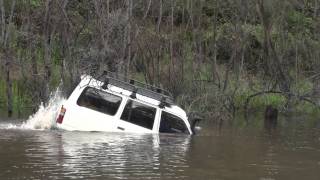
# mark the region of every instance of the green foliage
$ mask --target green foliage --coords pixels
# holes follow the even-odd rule
[[[286,102],[286,98],[284,96],[280,95],[275,95],[271,94],[273,95],[264,95],[253,99],[250,105],[250,106],[256,108],[254,109],[259,109],[263,110],[267,105],[273,105],[275,107],[279,107],[283,106]]]
[[[41,0],[31,0],[30,3],[33,8],[37,8],[41,6],[43,1]]]
[[[313,30],[313,27],[315,23],[313,19],[312,18],[307,16],[301,12],[293,10],[292,10],[288,12],[286,21],[288,25],[290,32],[298,35],[300,34],[304,36],[310,36]]]

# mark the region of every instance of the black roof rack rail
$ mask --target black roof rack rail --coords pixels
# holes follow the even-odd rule
[[[172,94],[168,91],[159,87],[158,87],[138,81],[134,79],[127,78],[114,72],[107,71],[103,71],[103,74],[96,78],[104,83],[102,86],[104,89],[106,85],[110,84],[121,88],[150,98],[155,99],[161,102],[161,104],[162,108],[164,103],[167,107],[175,103],[174,102]]]

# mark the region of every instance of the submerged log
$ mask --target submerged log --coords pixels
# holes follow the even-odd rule
[[[277,124],[278,114],[278,109],[273,107],[272,105],[268,105],[265,110],[264,128],[265,127],[267,129],[272,129],[276,128]]]

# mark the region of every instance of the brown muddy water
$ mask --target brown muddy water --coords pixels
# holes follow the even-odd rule
[[[214,128],[203,128],[199,134],[195,136],[149,135],[108,133],[102,132],[72,132],[46,129],[42,130],[36,130],[22,126],[17,122],[0,121],[0,179],[209,179],[266,180],[285,179],[292,180],[297,179],[320,180],[320,129],[301,128],[278,129],[270,133],[263,130],[241,129],[228,129],[218,130]]]

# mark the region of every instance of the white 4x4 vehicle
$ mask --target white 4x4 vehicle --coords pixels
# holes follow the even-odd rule
[[[57,118],[57,127],[66,130],[93,131],[127,132],[142,133],[175,133],[194,134],[193,128],[198,119],[197,119],[190,125],[186,112],[178,106],[173,104],[173,99],[169,92],[159,88],[138,82],[134,80],[124,78],[120,79],[118,75],[105,71],[102,76],[97,78],[87,75],[81,76],[81,81],[61,108],[60,112]]]

